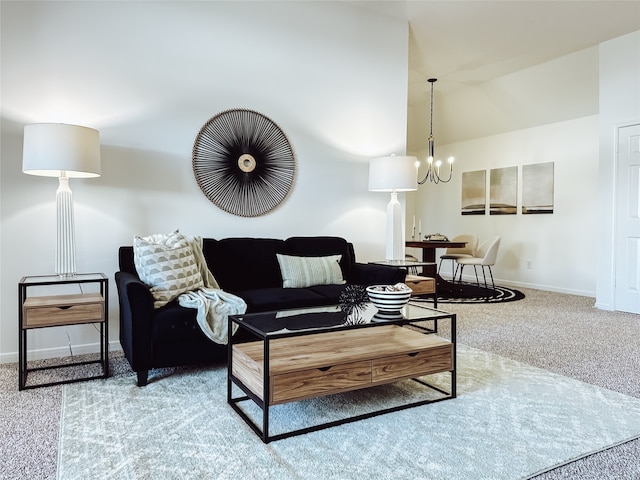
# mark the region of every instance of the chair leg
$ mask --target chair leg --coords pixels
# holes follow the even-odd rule
[[[495,284],[492,273],[492,269],[491,266],[485,266],[489,269],[491,281],[492,286],[493,296],[495,296],[496,292]],[[488,286],[486,279],[485,267],[483,264],[483,274],[484,278],[485,288],[487,290],[487,294],[486,301],[488,302],[490,296],[488,292],[489,291]]]
[[[455,259],[451,259],[452,265],[452,282],[455,282],[455,272],[456,270],[457,271],[456,263]],[[441,258],[438,265],[437,272],[440,276],[441,272],[443,259]],[[454,269],[455,266],[455,270]]]
[[[492,268],[490,265],[488,266],[491,278],[492,286],[495,293],[496,288],[495,287],[494,279],[492,273]]]
[[[458,279],[458,283],[461,284],[462,282],[462,278],[464,267],[466,265],[462,264],[460,265],[459,266],[460,270],[460,274]],[[455,282],[455,277],[454,280]]]
[[[474,265],[474,270],[476,278],[478,288],[479,287],[480,287],[478,274],[477,271],[477,265]]]
[[[455,266],[455,270],[453,274],[453,280],[454,282],[457,275],[458,271],[458,270],[460,267],[460,265],[456,262]]]

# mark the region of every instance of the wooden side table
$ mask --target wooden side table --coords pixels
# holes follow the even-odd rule
[[[436,283],[434,278],[430,277],[421,276],[408,274],[406,277],[405,282],[412,290],[414,295],[421,295],[428,294],[435,295],[436,291]]]
[[[390,260],[368,262],[371,264],[393,266],[400,268],[405,268],[407,271],[405,282],[412,290],[414,295],[431,295],[434,303],[434,308],[437,308],[437,281],[435,277],[423,276],[418,274],[417,267],[430,268],[435,268],[436,263],[428,261],[415,261],[406,259],[394,261]]]
[[[68,277],[60,277],[56,275],[36,276],[26,276],[21,279],[18,286],[19,294],[19,390],[99,378],[107,378],[109,374],[108,353],[108,278],[102,273],[91,273],[89,274],[78,274]],[[100,344],[100,359],[96,360],[58,364],[52,366],[28,369],[27,333],[31,329],[76,325],[88,323],[99,324]],[[68,379],[30,385],[26,385],[28,372],[85,365],[99,362],[102,367],[102,374],[93,376]],[[36,287],[49,287],[54,288],[72,284],[77,284],[81,293],[58,295],[52,294],[29,296],[29,290],[33,291]],[[84,293],[83,288],[92,283],[96,292]]]

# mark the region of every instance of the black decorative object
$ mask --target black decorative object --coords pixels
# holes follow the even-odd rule
[[[287,197],[293,184],[295,173],[295,156],[286,136],[276,124],[261,113],[245,109],[233,109],[224,111],[211,118],[201,129],[196,138],[193,149],[192,162],[195,177],[200,188],[210,201],[223,210],[232,214],[247,217],[253,217],[262,215],[274,209]]]
[[[361,314],[366,309],[369,298],[365,287],[360,285],[347,285],[339,297],[339,304],[342,310],[346,315],[345,325],[365,323],[365,319],[361,318]]]

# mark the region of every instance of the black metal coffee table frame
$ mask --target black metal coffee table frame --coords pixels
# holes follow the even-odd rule
[[[238,378],[233,373],[233,354],[234,336],[230,337],[228,351],[227,402],[261,439],[265,443],[308,433],[361,420],[406,409],[450,399],[456,397],[456,314],[440,311],[421,305],[410,303],[409,307],[414,311],[421,309],[425,311],[425,318],[404,318],[396,320],[355,325],[341,325],[329,326],[325,325],[315,328],[302,328],[298,330],[283,330],[276,324],[271,331],[252,324],[252,320],[275,318],[282,312],[274,312],[229,316],[228,327],[231,333],[234,323],[240,329],[245,329],[263,342],[264,353],[263,380],[263,391],[262,398],[255,394]],[[324,332],[332,332],[362,328],[374,328],[383,324],[399,325],[421,331],[427,335],[436,333],[438,320],[450,320],[450,339],[453,354],[452,363],[453,367],[450,371],[450,387],[449,391],[428,383],[420,377],[412,379],[432,391],[437,391],[444,396],[435,399],[431,398],[377,410],[286,432],[273,435],[269,434],[270,389],[269,366],[270,342],[278,338],[297,337]],[[262,425],[258,425],[243,409],[240,404],[247,401],[253,401],[262,411]],[[239,396],[234,396],[234,385],[244,393]],[[433,322],[432,329],[416,323]]]

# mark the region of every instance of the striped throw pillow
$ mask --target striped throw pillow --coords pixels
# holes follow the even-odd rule
[[[337,285],[346,283],[343,277],[339,262],[341,259],[341,255],[335,255],[320,257],[304,257],[276,254],[282,275],[284,288],[302,288],[317,285]]]

